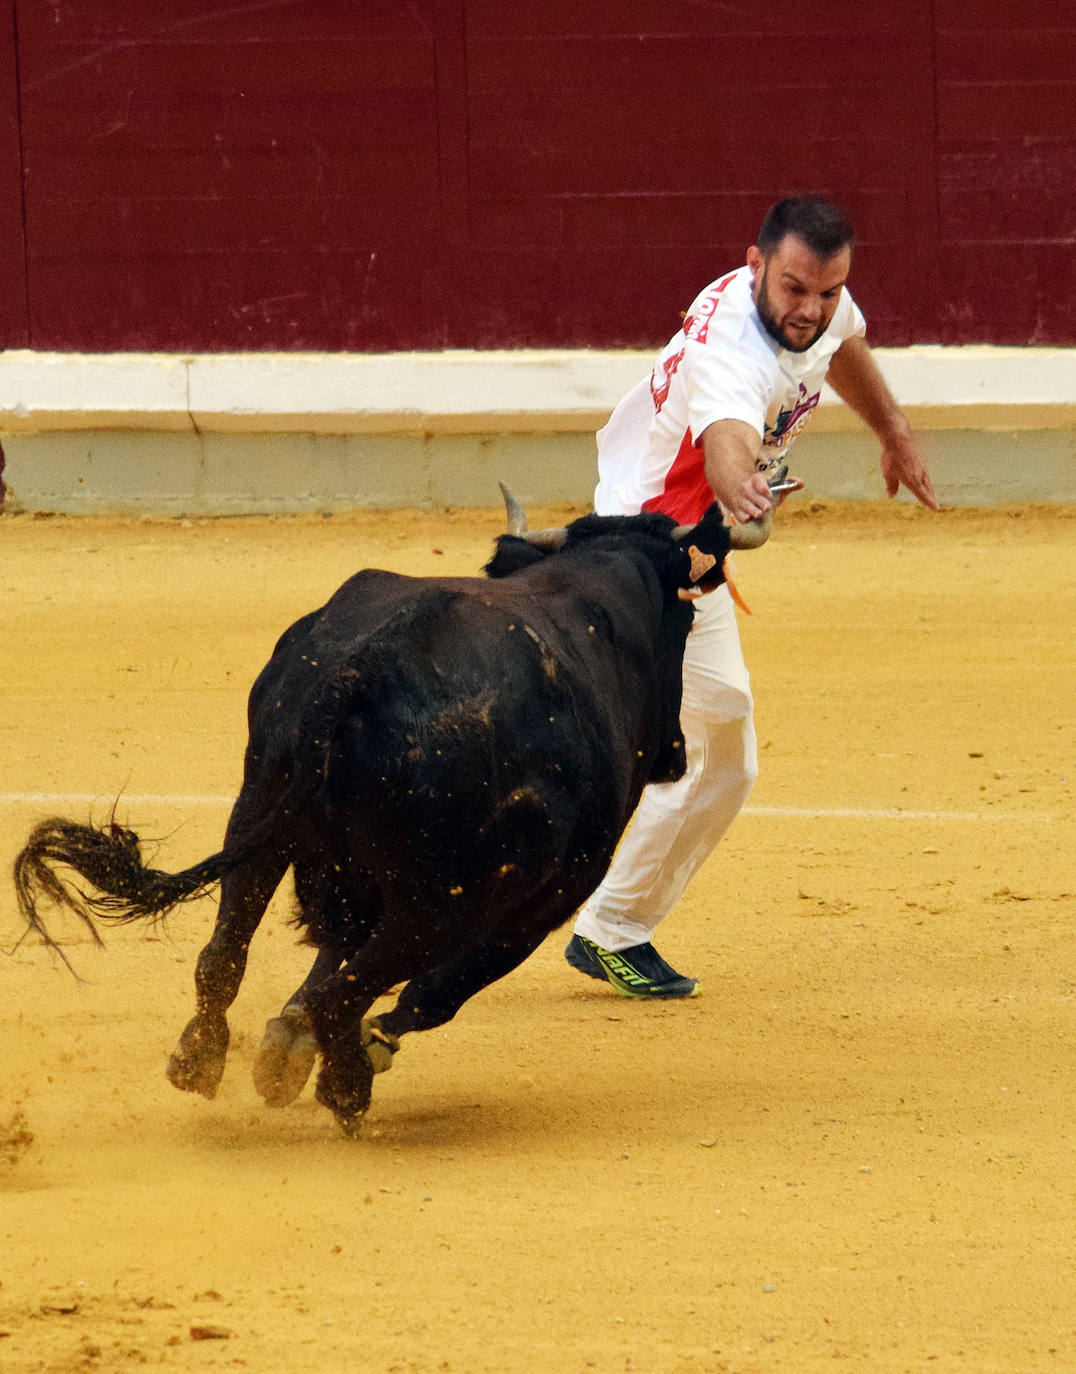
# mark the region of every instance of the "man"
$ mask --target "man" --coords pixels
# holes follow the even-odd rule
[[[745,266],[708,285],[696,299],[648,377],[624,397],[599,435],[599,477],[594,509],[600,514],[632,514],[644,509],[663,511],[684,524],[695,522],[714,499],[739,523],[757,519],[772,508],[766,473],[776,467],[814,410],[825,379],[877,434],[887,492],[893,497],[902,484],[928,508],[939,508],[919,445],[880,375],[864,338],[864,319],[845,287],[852,261],[852,228],[840,208],[818,197],[798,196],[781,200],[767,212]],[[698,980],[678,974],[655,950],[650,937],[743,806],[758,771],[751,693],[730,595],[725,586],[695,602],[695,618],[684,659],[681,722],[686,741],[686,774],[679,782],[648,786],[605,880],[580,911],[565,956],[575,969],[611,984],[622,994],[645,998],[683,998],[699,994]]]

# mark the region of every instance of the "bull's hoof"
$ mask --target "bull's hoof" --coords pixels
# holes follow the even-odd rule
[[[228,1026],[223,1018],[213,1020],[197,1015],[188,1024],[169,1060],[166,1071],[169,1081],[180,1091],[195,1092],[211,1100],[216,1095],[223,1075],[229,1039]]]
[[[354,1116],[347,1117],[337,1114],[336,1119],[342,1134],[349,1139],[356,1139],[360,1137],[365,1114],[361,1113]]]
[[[304,1007],[291,1003],[279,1017],[269,1020],[253,1066],[253,1080],[256,1089],[269,1107],[284,1107],[296,1099],[307,1082],[317,1056],[317,1046],[309,1016]]]
[[[370,1105],[373,1074],[371,1065],[361,1046],[353,1042],[349,1045],[337,1043],[330,1054],[323,1054],[323,1063],[317,1079],[316,1100],[331,1111],[345,1134],[353,1137],[358,1135],[361,1127],[361,1119]]]
[[[326,1084],[324,1072],[319,1076],[316,1097],[318,1101],[332,1112],[343,1134],[348,1138],[355,1139],[359,1137],[364,1116],[369,1104],[369,1091],[362,1102],[362,1093],[344,1098]]]
[[[362,1021],[362,1045],[373,1072],[377,1074],[388,1070],[391,1066],[393,1058],[400,1047],[400,1041],[381,1027],[378,1017]]]

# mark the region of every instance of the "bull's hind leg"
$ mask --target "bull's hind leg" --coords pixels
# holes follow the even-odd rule
[[[467,1000],[517,967],[538,947],[547,933],[544,929],[538,933],[482,945],[467,951],[441,966],[410,981],[402,990],[393,1009],[366,1022],[367,1033],[375,1041],[386,1041],[395,1048],[403,1034],[435,1027],[448,1022]]]
[[[337,950],[321,950],[317,955],[310,974],[288,1000],[280,1016],[269,1020],[253,1066],[253,1078],[256,1089],[270,1107],[285,1107],[298,1096],[310,1075],[317,1055],[317,1045],[310,1016],[306,1008],[306,997],[339,970],[343,960]]]
[[[308,1012],[322,1056],[316,1091],[317,1100],[333,1113],[345,1134],[356,1137],[370,1102],[374,1069],[363,1044],[363,1015],[386,985],[375,978],[374,970],[356,967],[364,963],[365,949],[356,960],[345,964],[342,970],[310,994]]]
[[[417,959],[433,962],[437,956],[428,950],[424,955],[400,941],[398,932],[388,934],[379,926],[338,972],[306,992],[306,1003],[322,1058],[316,1092],[317,1100],[332,1111],[345,1134],[357,1136],[362,1118],[369,1105],[377,1055],[367,1052],[372,1036],[363,1017],[377,997],[412,973]]]
[[[212,937],[199,955],[196,972],[196,1013],[185,1028],[165,1070],[174,1087],[212,1098],[216,1094],[223,1073],[229,1038],[225,1013],[234,1000],[245,970],[249,945],[269,901],[288,867],[287,856],[272,852],[223,878],[220,910]]]
[[[374,1072],[387,1067],[400,1034],[445,1023],[471,995],[517,966],[538,946],[546,930],[524,936],[517,933],[452,957],[453,946],[458,947],[458,928],[449,922],[440,927],[431,923],[424,931],[429,944],[421,954],[400,940],[398,929],[379,927],[340,971],[308,994],[308,1007],[323,1058],[316,1093],[318,1101],[331,1110],[346,1134],[356,1135],[370,1100]],[[427,971],[410,979],[393,1010],[382,1017],[362,1020],[376,998],[414,972],[416,964],[425,964]]]

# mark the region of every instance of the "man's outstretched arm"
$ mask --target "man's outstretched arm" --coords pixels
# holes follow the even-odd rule
[[[834,355],[826,379],[840,397],[858,414],[877,436],[881,444],[881,468],[888,496],[895,496],[901,483],[924,505],[936,511],[939,507],[920,443],[889,390],[864,339],[858,336],[846,339]]]

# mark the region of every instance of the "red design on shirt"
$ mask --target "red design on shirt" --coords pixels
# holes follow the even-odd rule
[[[662,491],[642,504],[642,510],[665,513],[681,524],[696,523],[714,501],[714,495],[706,479],[703,448],[694,444],[689,430],[684,433],[677,454],[666,474]],[[685,356],[687,341],[706,344],[710,321],[716,315],[723,292],[740,274],[735,270],[718,281],[698,304],[694,312],[685,317],[682,329],[686,344],[677,352],[656,366],[651,375],[650,387],[656,414],[660,412],[668,397],[673,379]]]
[[[669,515],[680,524],[693,524],[698,522],[714,500],[714,495],[705,477],[703,448],[693,444],[689,430],[684,436],[677,454],[665,478],[663,490],[643,503],[642,510],[656,511]]]
[[[656,366],[651,375],[650,388],[656,414],[660,412],[668,396],[673,377],[685,354],[686,348],[682,349],[659,366],[663,375],[660,383],[656,381],[659,370]]]

